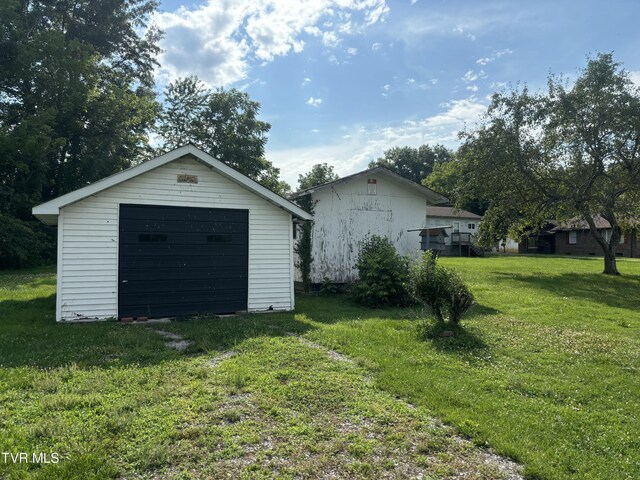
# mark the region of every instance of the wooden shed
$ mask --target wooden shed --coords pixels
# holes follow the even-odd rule
[[[96,319],[183,316],[207,313],[223,314],[241,311],[290,310],[294,308],[293,221],[310,220],[311,216],[299,207],[193,146],[188,145],[35,207],[32,213],[46,224],[58,224],[58,248],[56,320],[61,321]]]

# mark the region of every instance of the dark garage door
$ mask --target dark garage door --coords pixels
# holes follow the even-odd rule
[[[158,317],[191,315],[203,313],[230,313],[247,309],[248,261],[248,210],[240,210],[140,205],[124,205],[120,205],[119,237],[119,277],[118,307],[119,317]]]

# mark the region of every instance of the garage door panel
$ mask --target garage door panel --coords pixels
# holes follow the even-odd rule
[[[120,205],[119,266],[119,317],[190,315],[200,313],[230,313],[240,310],[246,310],[248,285],[248,210],[241,210],[139,205]]]
[[[192,303],[178,303],[159,305],[144,304],[128,306],[128,316],[135,317],[145,316],[151,318],[182,316],[190,316],[205,313],[226,313],[239,311],[246,308],[246,301],[234,300],[235,301],[226,300],[214,301]]]
[[[245,257],[241,255],[225,255],[227,256],[215,257],[184,256],[174,257],[169,256],[155,257],[148,257],[132,258],[133,261],[129,262],[127,267],[122,267],[121,272],[125,274],[137,271],[149,271],[149,269],[158,269],[175,270],[173,271],[183,269],[212,269],[220,267],[236,267],[246,266],[247,262]],[[172,276],[172,272],[169,272],[169,276]],[[125,257],[120,260],[127,260]]]
[[[179,303],[193,304],[203,302],[214,302],[231,301],[236,300],[243,290],[243,287],[234,289],[214,290],[200,290],[181,292],[151,292],[144,295],[145,303],[156,306]],[[139,293],[134,294],[123,294],[122,300],[133,306],[138,303]]]
[[[151,220],[168,221],[175,221],[187,223],[192,222],[204,222],[208,223],[213,222],[227,223],[229,222],[246,223],[246,210],[232,209],[203,208],[187,207],[179,207],[160,205],[138,205],[128,204],[122,206],[126,207],[126,221],[138,220],[145,221]],[[216,217],[211,217],[213,212]]]
[[[247,277],[230,278],[228,277],[220,277],[219,278],[203,279],[174,279],[170,282],[163,280],[129,280],[128,282],[120,284],[120,294],[124,295],[142,293],[171,293],[177,291],[201,291],[203,292],[222,291],[226,289],[237,290],[244,288],[247,282]],[[225,288],[220,286],[220,279],[222,278],[225,280],[224,284]]]
[[[131,260],[140,257],[185,257],[184,252],[188,250],[188,257],[205,257],[244,256],[247,249],[247,245],[226,245],[222,247],[218,246],[214,247],[209,245],[200,245],[194,244],[183,243],[174,245],[141,246],[137,245],[123,245],[120,251],[120,257],[127,257]]]
[[[127,282],[136,281],[145,282],[163,280],[170,277],[172,280],[205,279],[222,279],[229,278],[235,275],[240,275],[236,266],[225,267],[220,265],[215,269],[200,266],[188,269],[174,268],[159,268],[153,269],[156,275],[155,278],[150,278],[148,272],[148,268],[127,269],[125,273]],[[241,278],[247,278],[248,276],[245,272]],[[124,285],[121,281],[119,285]]]
[[[136,234],[160,231],[170,233],[248,233],[248,228],[247,224],[238,222],[225,222],[221,221],[209,222],[199,222],[187,221],[183,222],[177,221],[151,220],[147,219],[143,220],[121,219],[120,224],[120,232],[131,232]]]

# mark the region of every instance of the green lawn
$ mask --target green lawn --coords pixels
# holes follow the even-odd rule
[[[509,474],[486,462],[486,452],[453,435],[453,429],[522,463],[527,477],[550,479],[640,479],[640,261],[620,261],[621,278],[601,276],[602,260],[549,257],[444,258],[443,263],[458,268],[479,301],[455,338],[418,339],[416,332],[422,314],[418,308],[373,310],[356,306],[345,297],[299,297],[296,314],[266,314],[223,319],[201,319],[155,326],[121,325],[115,323],[58,325],[53,322],[55,280],[50,270],[0,273],[0,452],[59,452],[64,458],[57,464],[0,464],[0,477],[25,478],[142,478],[313,477],[324,475],[369,478],[451,478],[455,477],[493,479]],[[175,332],[193,343],[183,354],[167,348],[154,329]],[[318,345],[340,352],[356,362],[349,362]],[[451,426],[443,428],[433,417]]]

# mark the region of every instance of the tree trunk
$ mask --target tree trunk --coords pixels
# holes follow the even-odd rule
[[[610,275],[619,275],[617,268],[617,263],[616,258],[615,251],[611,251],[610,249],[604,249],[604,269],[603,273]]]
[[[602,249],[604,254],[604,269],[603,274],[612,275],[618,275],[620,274],[617,268],[617,263],[615,251],[619,243],[621,234],[621,230],[616,218],[611,212],[606,212],[609,214],[603,216],[609,223],[611,227],[611,235],[608,242],[597,228],[592,215],[588,213],[583,213],[583,217],[588,223],[590,228],[590,232]]]

